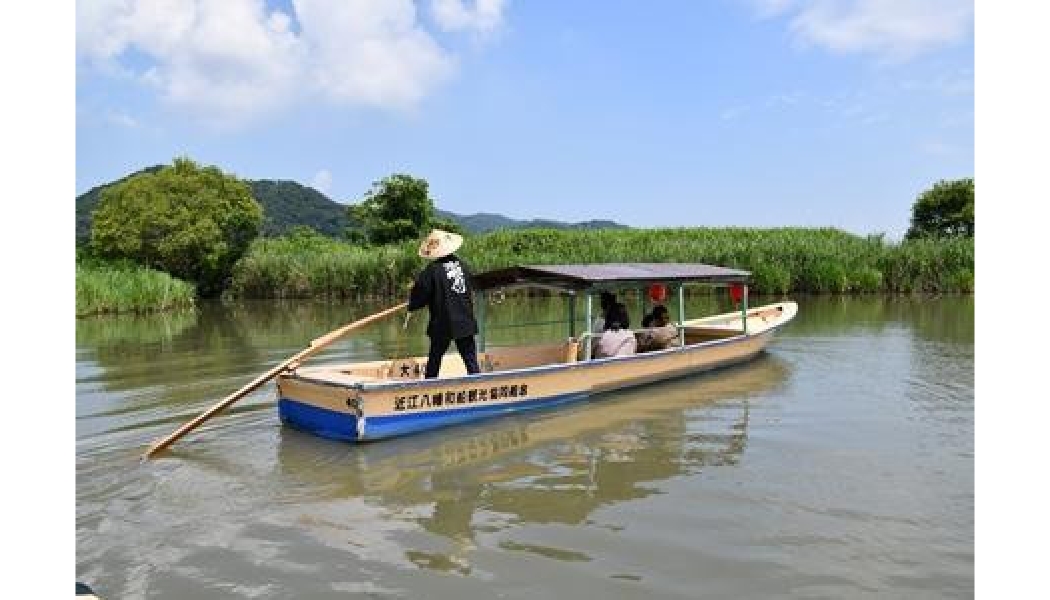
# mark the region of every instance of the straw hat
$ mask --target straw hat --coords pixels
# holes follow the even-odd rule
[[[436,259],[441,258],[453,253],[462,245],[463,237],[457,234],[437,229],[433,229],[425,240],[421,244],[418,252],[420,257],[431,259]]]

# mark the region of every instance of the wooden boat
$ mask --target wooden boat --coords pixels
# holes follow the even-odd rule
[[[621,263],[614,264],[521,266],[482,273],[474,277],[479,324],[479,374],[468,375],[458,354],[445,355],[438,378],[424,379],[426,356],[295,368],[277,376],[278,411],[283,423],[324,437],[350,441],[377,440],[525,410],[550,407],[614,391],[739,363],[755,357],[769,345],[776,330],[794,318],[798,306],[792,301],[751,308],[746,304],[749,272],[701,264]],[[652,284],[666,286],[677,292],[679,344],[669,348],[625,356],[598,359],[591,356],[592,339],[600,333],[590,331],[594,297],[603,290],[638,290],[641,296]],[[569,336],[561,341],[514,347],[485,347],[484,294],[526,287],[543,288],[567,296]],[[694,285],[729,286],[742,291],[739,311],[687,320],[684,313],[684,287]],[[576,335],[576,299],[583,297],[587,330]]]
[[[435,430],[376,444],[362,444],[351,461],[340,448],[325,445],[312,435],[279,435],[276,466],[292,486],[310,496],[309,488],[321,485],[330,496],[343,498],[364,495],[387,495],[396,502],[419,503],[431,492],[430,479],[437,473],[460,473],[466,468],[490,481],[508,481],[521,474],[515,468],[525,462],[536,468],[562,464],[563,460],[530,462],[519,460],[525,453],[530,456],[550,454],[571,455],[573,463],[616,462],[627,452],[666,453],[668,460],[643,460],[642,466],[631,463],[631,474],[623,477],[635,483],[658,481],[680,474],[687,463],[694,467],[736,464],[746,448],[749,428],[749,406],[752,401],[783,388],[790,376],[790,366],[777,356],[766,354],[748,363],[720,370],[716,378],[702,374],[625,390],[596,405],[579,407],[587,412],[584,419],[578,410],[530,411],[456,427],[454,436],[447,435],[448,430]],[[668,428],[675,428],[682,445],[667,445],[653,441],[669,435]],[[689,408],[708,408],[703,417],[689,417]],[[608,491],[614,493],[625,489],[616,485]],[[655,434],[651,427],[663,427],[662,433]],[[603,464],[601,469],[618,468],[612,464]],[[546,490],[557,493],[557,485]],[[546,472],[556,478],[560,473]]]

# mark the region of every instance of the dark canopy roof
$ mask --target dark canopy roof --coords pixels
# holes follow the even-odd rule
[[[605,263],[601,264],[559,265],[527,265],[494,270],[475,275],[473,281],[475,288],[481,290],[514,285],[541,285],[574,290],[623,286],[634,284],[691,282],[698,283],[746,283],[750,274],[746,271],[702,264],[664,263]]]

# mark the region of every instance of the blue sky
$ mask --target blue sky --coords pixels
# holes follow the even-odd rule
[[[633,226],[836,226],[859,234],[885,232],[895,239],[906,230],[914,197],[938,180],[974,176],[974,3],[952,0],[729,0],[641,2],[555,2],[427,0],[250,0],[145,2],[138,0],[78,0],[76,17],[76,193],[182,154],[246,178],[292,179],[316,187],[340,202],[358,201],[374,181],[397,171],[428,179],[438,207],[459,213],[494,212],[518,218],[611,219]]]

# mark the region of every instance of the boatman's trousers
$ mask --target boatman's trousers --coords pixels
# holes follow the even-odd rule
[[[431,337],[430,349],[425,374],[425,378],[435,378],[439,374],[442,359],[452,340],[446,337]],[[464,362],[468,374],[474,374],[480,371],[477,360],[476,343],[473,335],[455,339],[457,349]]]

